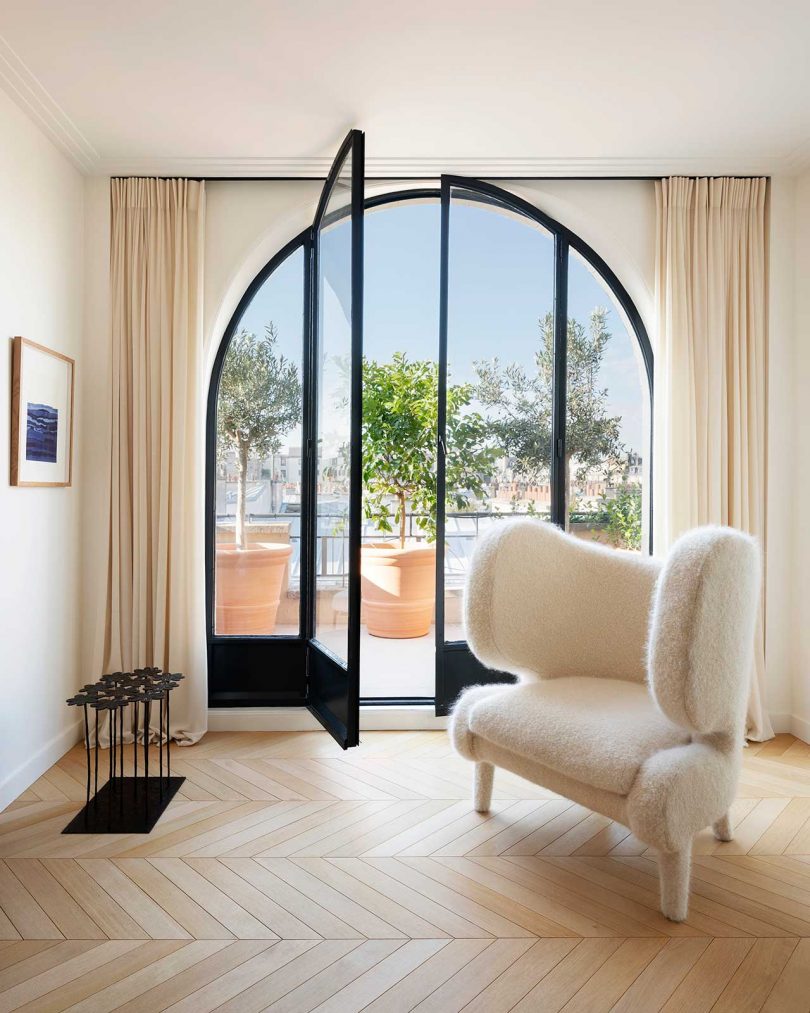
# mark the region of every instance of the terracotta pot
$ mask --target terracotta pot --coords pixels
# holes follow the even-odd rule
[[[274,631],[283,581],[293,546],[286,544],[251,544],[246,550],[238,550],[235,544],[221,543],[216,546],[216,573],[215,590],[216,612],[216,633],[228,635],[268,635]]]
[[[388,542],[362,546],[362,612],[369,634],[382,638],[401,639],[420,637],[428,634],[434,614],[436,549],[434,545],[417,545],[402,549]]]

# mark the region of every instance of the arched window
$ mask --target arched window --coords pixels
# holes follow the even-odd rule
[[[364,697],[436,699],[441,712],[463,684],[482,678],[462,639],[460,594],[476,538],[504,517],[528,515],[562,524],[577,536],[635,551],[650,551],[650,520],[652,354],[643,323],[622,284],[599,256],[568,229],[514,196],[487,184],[447,179],[440,190],[412,190],[367,200],[365,235],[364,351],[367,412],[375,410],[370,387],[398,382],[405,402],[435,374],[436,404],[425,409],[431,433],[421,453],[424,494],[411,490],[401,474],[402,500],[367,476],[363,544],[397,542],[401,535],[413,546],[437,544],[439,601],[430,606],[420,655],[412,632],[406,636],[410,676],[388,686],[383,678],[362,676]],[[306,381],[308,234],[302,234],[267,265],[248,290],[224,335],[212,377],[209,401],[209,633],[213,651],[227,640],[251,672],[258,641],[274,640],[278,659],[265,685],[239,684],[233,659],[215,681],[223,703],[231,679],[234,701],[289,702],[300,700],[306,689],[285,674],[284,659],[293,658],[303,635],[303,596],[314,586],[323,643],[329,644],[329,622],[339,631],[346,609],[346,563],[340,488],[346,477],[339,438],[318,465],[318,511],[312,585],[302,582],[302,537],[307,529],[303,423],[309,409]],[[390,634],[373,629],[372,608],[364,591],[361,659],[369,670],[390,670],[381,653],[391,649]],[[337,398],[342,365],[336,354],[326,362],[331,378],[328,397]],[[257,583],[274,589],[258,603],[250,596]]]
[[[215,449],[214,507],[215,517],[214,633],[221,636],[298,635],[300,627],[301,543],[304,328],[304,249],[298,242],[273,261],[254,282],[234,317],[216,362]],[[252,593],[258,580],[273,581],[273,593],[255,598]]]

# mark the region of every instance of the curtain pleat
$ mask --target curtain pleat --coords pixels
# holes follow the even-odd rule
[[[207,711],[203,525],[202,284],[205,196],[204,183],[175,179],[112,179],[111,184],[111,320],[112,351],[111,404],[112,433],[109,498],[109,541],[104,659],[104,671],[125,671],[153,665],[187,676],[172,697],[172,737],[183,744],[197,741],[207,730]]]
[[[656,552],[664,552],[681,533],[700,524],[723,524],[742,529],[756,537],[765,554],[766,549],[767,299],[765,219],[767,182],[764,178],[671,178],[656,183],[658,220],[656,277],[657,327],[655,407],[655,501],[654,543]],[[761,741],[774,735],[764,704],[765,646],[764,589],[758,617],[748,716],[748,738]]]

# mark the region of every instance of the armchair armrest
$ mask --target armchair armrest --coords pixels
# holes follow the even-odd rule
[[[760,562],[758,546],[753,538],[729,527],[704,526],[683,534],[672,548],[657,583],[649,642],[649,668],[651,689],[660,708],[675,722],[700,734],[721,733],[742,737],[753,656],[754,634],[760,590]]]

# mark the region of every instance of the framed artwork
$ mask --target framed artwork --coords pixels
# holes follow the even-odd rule
[[[64,355],[21,337],[14,337],[12,345],[12,375],[10,481],[13,486],[64,487],[71,485],[72,467],[74,380],[74,360]]]

